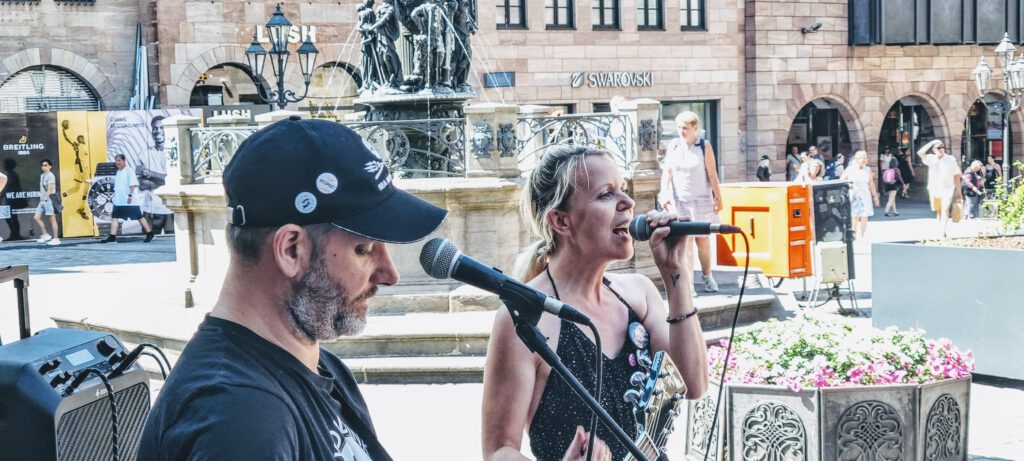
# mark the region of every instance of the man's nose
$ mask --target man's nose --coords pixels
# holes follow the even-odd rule
[[[378,261],[378,265],[371,278],[371,283],[378,285],[389,286],[397,284],[400,278],[400,275],[391,257],[387,244],[383,244]]]

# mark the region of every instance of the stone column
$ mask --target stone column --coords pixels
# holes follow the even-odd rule
[[[175,132],[178,140],[178,170],[180,174],[179,180],[180,184],[189,184],[193,183],[193,164],[191,139],[190,129],[198,127],[200,123],[200,118],[196,117],[181,115],[177,115],[164,119],[163,124],[165,131]]]
[[[537,130],[528,139],[524,140],[523,144],[519,150],[524,157],[520,168],[525,171],[532,170],[535,166],[545,144],[544,134],[542,130]],[[548,117],[552,107],[540,105],[524,105],[519,107],[519,115],[524,118],[529,119],[534,119]],[[532,133],[523,133],[528,135]]]
[[[464,111],[467,120],[466,133],[466,170],[469,177],[495,176],[508,178],[519,177],[521,173],[517,160],[517,153],[515,131],[519,109],[517,105],[492,103],[483,103],[466,107]]]
[[[258,126],[262,128],[275,122],[286,119],[292,116],[298,116],[301,118],[306,119],[310,118],[309,112],[281,110],[274,111],[257,115],[254,118]]]
[[[625,175],[629,185],[631,194],[636,203],[635,214],[640,215],[654,208],[660,185],[660,166],[658,161],[661,133],[661,102],[651,99],[637,99],[624,102],[618,110],[630,116],[635,143],[632,160]],[[659,274],[645,242],[635,242],[636,249],[633,261],[633,271],[645,274],[662,287]]]

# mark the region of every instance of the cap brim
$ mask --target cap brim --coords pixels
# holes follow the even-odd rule
[[[432,234],[440,227],[447,215],[447,210],[435,206],[407,192],[395,189],[395,193],[370,210],[347,218],[331,221],[334,225],[356,235],[371,239],[388,243],[413,243],[421,240]]]

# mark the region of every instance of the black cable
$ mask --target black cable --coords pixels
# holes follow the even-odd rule
[[[743,238],[747,255],[745,259],[743,278],[740,287],[740,291],[735,309],[725,356],[723,360],[723,369],[721,375],[716,403],[708,436],[707,447],[703,459],[706,461],[711,450],[721,403],[725,385],[725,376],[728,369],[728,361],[730,357],[741,304],[744,293],[746,287],[750,261],[750,251],[748,238],[745,232],[740,231],[740,234]]]
[[[158,365],[162,376],[163,380],[167,380],[167,373],[165,369],[164,363],[162,362],[158,356],[150,352],[143,351],[140,355],[149,357],[153,358]]]
[[[117,406],[113,388],[108,378],[99,370],[95,368],[86,368],[77,373],[74,379],[64,392],[65,396],[69,395],[80,385],[81,385],[90,374],[97,376],[102,382],[107,391],[111,414],[113,461],[119,461],[119,428]]]
[[[168,373],[172,370],[172,366],[167,357],[161,348],[151,343],[140,343],[138,347],[147,347],[152,349],[158,353],[162,357],[163,361],[166,365],[167,373]]]
[[[594,336],[594,342],[596,350],[595,355],[595,368],[596,372],[595,393],[595,398],[599,405],[601,405],[601,398],[603,375],[603,355],[600,336],[598,330],[589,318],[586,324],[591,330]],[[591,461],[593,452],[594,442],[596,434],[598,419],[596,412],[592,412],[592,417],[590,427],[589,443],[587,453],[587,461]]]

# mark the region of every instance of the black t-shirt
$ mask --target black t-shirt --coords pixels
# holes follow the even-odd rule
[[[378,461],[391,459],[377,440],[365,403],[352,374],[337,356],[321,348],[317,374],[310,370],[291,354],[240,325],[223,319],[208,316],[188,344],[162,389],[142,433],[138,460],[313,460]]]

